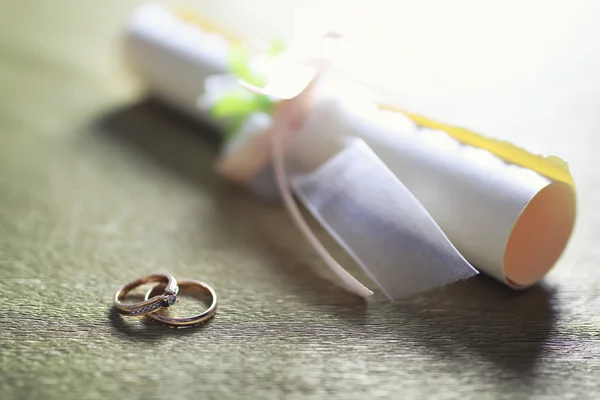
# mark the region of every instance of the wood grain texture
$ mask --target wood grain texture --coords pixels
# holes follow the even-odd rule
[[[208,398],[437,398],[441,399],[598,398],[600,391],[600,251],[596,245],[600,234],[600,204],[598,113],[600,78],[585,81],[589,90],[576,94],[564,84],[559,88],[566,104],[581,105],[556,117],[556,130],[543,133],[562,145],[573,160],[580,194],[579,224],[568,250],[544,284],[518,294],[484,277],[394,303],[388,303],[379,295],[367,304],[344,293],[310,272],[310,265],[319,262],[292,227],[284,211],[222,182],[211,170],[218,145],[208,128],[194,126],[152,101],[140,100],[135,85],[119,72],[117,44],[121,27],[135,3],[119,1],[87,2],[68,0],[48,2],[21,1],[0,5],[0,333],[0,399]],[[183,330],[167,329],[146,321],[121,317],[111,309],[111,296],[123,283],[157,270],[209,282],[221,297],[216,317],[200,328]],[[562,129],[575,116],[580,123],[568,137]],[[544,140],[543,136],[528,136],[529,143]]]

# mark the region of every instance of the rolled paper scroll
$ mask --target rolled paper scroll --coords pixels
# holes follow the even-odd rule
[[[556,262],[569,239],[575,218],[575,191],[568,171],[552,161],[525,153],[511,152],[519,157],[500,157],[512,148],[460,130],[423,128],[423,124],[438,128],[436,124],[421,117],[410,119],[401,113],[383,110],[360,90],[349,89],[344,85],[329,85],[326,79],[295,129],[281,128],[279,115],[254,114],[247,119],[234,138],[227,142],[217,170],[228,179],[251,186],[257,192],[271,197],[275,187],[271,166],[272,156],[270,144],[274,136],[284,134],[282,146],[286,182],[296,195],[342,246],[355,258],[388,297],[395,298],[469,277],[476,273],[471,265],[515,289],[527,287],[539,281]],[[132,64],[154,93],[193,115],[203,114],[196,105],[197,98],[205,91],[203,79],[228,72],[225,53],[198,40],[192,45],[188,32],[196,28],[195,38],[211,36],[175,16],[166,9],[148,5],[135,15],[129,31],[129,53]],[[371,292],[341,269],[336,272],[340,285],[364,297]],[[465,144],[464,135],[480,148]],[[535,167],[535,172],[523,165]]]
[[[128,63],[135,73],[150,85],[152,93],[156,96],[193,117],[205,120],[207,116],[197,105],[198,96],[205,91],[205,79],[211,76],[228,72],[227,56],[229,44],[223,36],[212,32],[201,30],[189,23],[184,22],[163,5],[151,3],[138,8],[130,19],[125,38],[125,55]]]
[[[409,273],[411,286],[426,289],[427,283],[416,284],[418,276],[433,283],[433,278],[452,281],[452,277],[444,277],[441,271],[456,269],[456,280],[469,273],[457,254],[461,254],[474,266],[513,288],[527,287],[539,281],[555,263],[569,239],[575,218],[575,193],[571,186],[563,182],[550,180],[530,170],[506,163],[486,151],[461,144],[442,131],[419,130],[401,116],[377,109],[374,105],[348,101],[349,93],[345,92],[343,98],[324,94],[313,106],[312,111],[302,129],[289,137],[288,154],[294,164],[293,170],[310,175],[292,181],[320,186],[320,191],[313,190],[308,206],[321,220],[325,211],[314,212],[317,208],[336,213],[334,236],[352,232],[351,224],[361,230],[353,240],[353,253],[363,243],[362,259],[372,259],[366,268],[391,298],[410,291],[411,287],[402,287],[400,282],[394,283],[394,274],[390,274],[394,261]],[[404,187],[413,195],[441,229],[458,252],[440,251],[440,246],[432,245],[436,230],[427,226],[424,211],[403,191]],[[379,166],[371,161],[372,157],[353,150],[354,157],[346,156],[347,160],[342,168],[339,153],[352,138],[361,139],[381,162]],[[352,204],[368,204],[370,218],[356,221],[356,212],[341,200],[337,208],[323,202],[324,196],[344,196],[353,198]],[[403,237],[402,224],[410,226],[412,216],[423,217],[418,224],[421,231],[385,246],[388,237]],[[368,221],[397,222],[398,227],[375,225],[370,229]],[[440,267],[429,273],[424,272],[435,265],[436,259]],[[307,203],[305,191],[296,191]],[[388,177],[387,170],[397,177],[395,181]],[[419,264],[416,256],[424,256]],[[317,174],[330,176],[316,178]],[[413,247],[403,248],[409,242]]]

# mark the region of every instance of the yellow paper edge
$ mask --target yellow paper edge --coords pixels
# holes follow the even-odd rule
[[[392,105],[380,104],[381,109],[402,113],[414,121],[417,125],[431,129],[442,130],[463,144],[486,150],[506,162],[532,170],[549,179],[566,183],[575,189],[575,184],[565,161],[556,156],[545,156],[533,154],[509,142],[487,137],[464,128],[443,123],[412,112],[406,111]],[[194,12],[184,8],[176,7],[172,10],[182,20],[199,27],[205,31],[217,34],[232,43],[243,43],[242,39],[230,33]]]
[[[491,138],[482,135],[461,127],[454,126],[430,119],[421,115],[409,112],[390,105],[382,104],[378,106],[383,109],[402,113],[414,121],[417,125],[428,128],[440,130],[444,131],[457,140],[466,145],[486,150],[506,162],[530,169],[552,180],[566,183],[575,188],[574,182],[568,168],[568,164],[559,157],[552,155],[548,156],[536,155],[509,142]]]

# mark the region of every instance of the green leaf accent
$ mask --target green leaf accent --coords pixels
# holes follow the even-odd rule
[[[231,138],[241,127],[249,116],[255,113],[261,112],[271,114],[274,107],[274,101],[266,96],[251,92],[242,87],[223,93],[211,108],[210,113],[217,118],[226,120],[226,126],[224,134],[226,139]],[[238,46],[231,46],[228,58],[229,66],[234,76],[244,80],[253,85],[262,86],[267,83],[267,77],[251,69],[251,59],[247,52],[242,48]],[[280,54],[285,50],[285,44],[281,41],[273,41],[270,49],[268,53],[269,57],[273,58]]]
[[[253,96],[248,96],[245,90],[238,91],[233,91],[226,94],[218,100],[212,108],[211,111],[214,116],[218,118],[225,118],[237,115],[245,115],[252,112],[255,112],[257,108]],[[249,95],[253,94],[248,92]]]

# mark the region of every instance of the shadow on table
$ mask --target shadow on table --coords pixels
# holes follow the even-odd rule
[[[213,163],[218,149],[218,135],[215,129],[186,119],[151,99],[117,111],[104,117],[98,122],[99,132],[119,144],[124,144],[154,161],[177,178],[183,179],[206,195],[214,196],[215,214],[214,235],[223,237],[232,242],[232,247],[250,249],[262,258],[268,258],[269,272],[286,285],[287,291],[321,307],[331,307],[337,314],[347,317],[350,324],[369,335],[398,338],[389,346],[392,353],[394,345],[401,346],[408,340],[422,344],[432,351],[469,363],[492,363],[498,370],[499,376],[512,376],[520,384],[527,384],[534,376],[535,367],[542,354],[556,319],[552,289],[541,285],[522,292],[514,292],[486,277],[480,276],[465,282],[392,303],[376,304],[368,310],[369,319],[385,323],[386,331],[382,332],[365,321],[366,302],[338,289],[328,281],[307,272],[307,264],[318,262],[317,257],[306,260],[305,253],[311,253],[305,242],[292,226],[283,210],[260,201],[246,191],[229,185],[213,172]],[[111,322],[120,335],[151,341],[158,340],[166,335],[186,335],[194,329],[169,329],[155,324],[129,327],[115,310],[110,311]],[[280,225],[290,223],[290,230],[283,230]],[[397,329],[389,330],[396,323]],[[280,238],[284,231],[286,238]]]
[[[114,110],[100,117],[95,123],[96,127],[95,131],[103,138],[108,138],[118,145],[131,150],[139,156],[149,160],[172,175],[174,179],[183,179],[191,185],[200,189],[217,179],[212,168],[212,161],[216,156],[220,139],[219,133],[215,126],[191,119],[153,99],[150,98],[141,102]]]
[[[119,336],[138,342],[140,341],[147,342],[158,342],[168,337],[183,337],[191,335],[208,328],[212,324],[212,319],[196,326],[181,328],[177,328],[164,326],[148,318],[142,317],[125,317],[119,313],[115,307],[111,307],[108,312],[108,316],[111,324]]]
[[[428,348],[444,356],[463,361],[466,367],[472,368],[474,363],[489,371],[490,364],[497,373],[490,374],[490,378],[501,380],[510,378],[520,384],[526,385],[535,378],[535,370],[546,349],[546,345],[556,323],[557,311],[554,305],[554,288],[541,284],[522,292],[517,292],[505,287],[485,276],[479,276],[473,279],[390,305],[390,309],[403,316],[402,321],[408,321],[406,329],[401,330],[404,340],[409,336]]]

